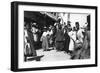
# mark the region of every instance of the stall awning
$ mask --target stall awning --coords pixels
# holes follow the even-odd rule
[[[41,12],[39,13],[44,14],[48,16],[56,21],[57,21],[57,17],[52,14],[45,12]]]
[[[56,17],[53,16],[47,13],[43,12],[44,13],[33,11],[25,11],[24,14],[24,19],[25,21],[29,20],[30,21],[36,22],[38,26],[38,27],[43,28],[44,26],[49,27],[50,25],[54,25],[54,24],[56,21],[57,20]],[[27,20],[25,20],[25,19],[26,19]]]

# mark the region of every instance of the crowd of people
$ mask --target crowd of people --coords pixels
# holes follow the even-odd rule
[[[83,27],[80,27],[80,26],[79,22],[75,22],[75,27],[72,27],[70,22],[68,22],[67,26],[66,23],[62,24],[59,23],[61,22],[58,22],[53,25],[55,26],[50,26],[48,29],[44,28],[44,31],[41,37],[42,45],[42,49],[43,47],[44,51],[50,50],[49,49],[51,46],[53,50],[54,49],[57,51],[64,51],[64,52],[69,54],[70,56],[71,54],[71,59],[77,59],[84,58],[82,59],[86,58],[86,59],[90,58],[90,31],[89,27],[90,28],[87,24],[88,23],[84,24],[87,26]]]
[[[58,52],[63,51],[71,56],[70,59],[89,59],[90,57],[90,27],[86,22],[85,26],[86,25],[85,27],[80,27],[80,26],[79,22],[75,22],[75,26],[73,27],[72,28],[71,23],[69,20],[67,25],[66,23],[62,24],[61,25],[60,21],[56,21],[54,25],[50,25],[49,27],[44,26],[43,30],[42,31],[32,27],[35,27],[33,26],[25,25],[24,31],[25,39],[25,48],[24,52],[25,50],[24,54],[27,55],[27,54],[37,56],[36,51],[34,48],[34,44],[36,40],[36,38],[37,38],[35,34],[36,32],[40,32],[41,33],[40,40],[42,44],[41,45],[41,46],[44,52],[45,51],[56,50]],[[34,25],[36,25],[35,23]]]

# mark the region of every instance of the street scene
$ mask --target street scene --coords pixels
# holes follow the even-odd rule
[[[90,14],[86,13],[80,13],[62,12],[56,12],[36,11],[24,11],[24,33],[24,53],[24,60],[25,62],[34,61],[61,61],[81,59],[90,59],[91,55],[90,50],[91,50],[90,43],[90,16],[91,18]]]

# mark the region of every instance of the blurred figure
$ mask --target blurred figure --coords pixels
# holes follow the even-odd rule
[[[43,47],[44,51],[47,51],[49,49],[48,45],[48,41],[47,34],[48,36],[47,29],[45,28],[40,40],[42,41],[42,49]]]
[[[85,29],[83,42],[82,50],[80,54],[80,59],[89,59],[90,57],[90,26],[88,24]]]
[[[49,36],[48,39],[49,47],[51,48],[52,47],[53,49],[53,29],[52,28],[54,27],[50,26],[49,29],[49,34],[48,32]]]
[[[64,28],[65,32],[64,30],[64,39],[65,37],[64,44],[64,51],[68,53],[69,53],[69,49],[70,37],[68,34],[68,27],[66,25]]]
[[[25,34],[25,45],[27,46],[25,47],[26,49],[25,49],[25,58],[29,56],[33,56],[33,57],[36,57],[37,55],[35,48],[34,48],[34,38],[33,38],[33,34],[31,30],[32,28],[31,25],[28,23],[25,24],[25,31],[24,31],[24,34]],[[25,60],[26,60],[26,59]]]
[[[79,28],[79,25],[76,26],[78,27],[77,30],[78,28],[77,33],[77,38],[75,42],[75,49],[71,58],[72,59],[80,59],[89,58],[90,56],[90,32],[82,28]]]
[[[76,34],[75,27],[73,27],[73,29],[68,33],[70,37],[70,41],[69,50],[70,54],[74,51],[76,38]]]
[[[80,28],[79,22],[77,22],[75,23],[76,27],[76,43],[83,43],[83,42],[84,34],[83,36],[84,29]]]
[[[56,26],[57,30],[55,36],[55,43],[56,49],[57,51],[61,51],[64,47],[64,33],[60,24],[59,24]]]
[[[37,33],[38,29],[36,27],[36,23],[33,23],[32,26],[32,30],[31,28],[33,35],[34,41],[37,42],[38,37],[36,33]]]

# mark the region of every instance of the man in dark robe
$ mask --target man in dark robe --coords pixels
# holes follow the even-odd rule
[[[56,50],[59,51],[61,51],[64,47],[64,33],[62,29],[61,25],[58,25],[58,27],[57,31],[55,35],[56,36],[55,41]]]
[[[64,51],[68,53],[69,52],[69,48],[70,38],[68,34],[68,30],[66,25],[65,28],[64,39],[65,37],[64,44]]]

